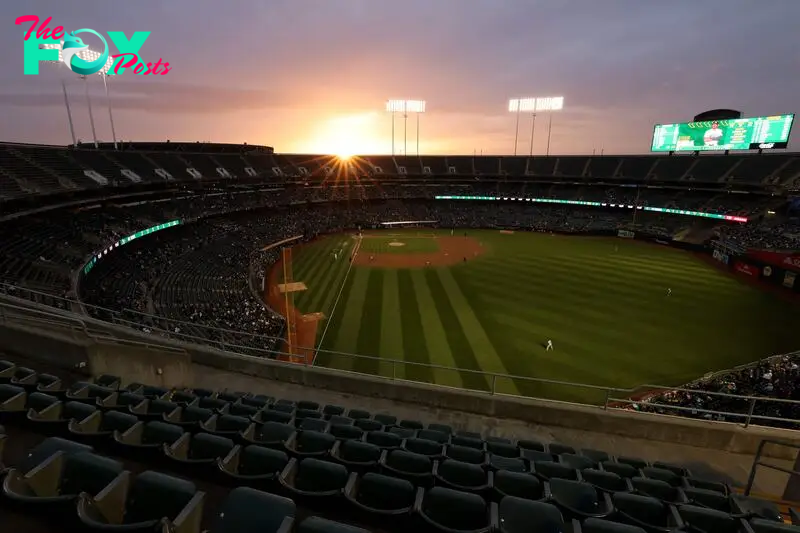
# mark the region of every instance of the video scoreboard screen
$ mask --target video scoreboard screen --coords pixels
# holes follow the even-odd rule
[[[775,149],[786,148],[795,114],[773,116],[671,124],[656,124],[650,151],[657,152],[680,151],[710,151]]]

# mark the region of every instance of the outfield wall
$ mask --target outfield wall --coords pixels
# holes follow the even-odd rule
[[[91,375],[106,373],[120,375],[125,383],[140,382],[170,387],[195,387],[249,391],[275,394],[276,389],[294,386],[295,394],[301,389],[303,398],[352,407],[358,406],[376,412],[387,411],[407,417],[448,424],[458,429],[503,435],[512,438],[541,438],[542,428],[563,428],[670,444],[677,444],[737,454],[754,454],[763,438],[770,438],[800,444],[800,432],[754,426],[744,428],[736,424],[704,421],[663,415],[639,413],[551,401],[496,395],[388,379],[301,365],[290,365],[263,359],[228,354],[205,347],[179,344],[164,340],[161,346],[145,343],[153,337],[129,330],[123,330],[127,339],[81,335],[74,330],[60,331],[18,321],[5,320],[0,325],[0,344],[11,358],[22,364],[50,371],[74,372],[83,362]],[[791,460],[794,454],[786,449],[767,447],[767,456]]]

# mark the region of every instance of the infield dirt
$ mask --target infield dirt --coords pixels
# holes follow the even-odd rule
[[[468,236],[443,236],[445,237],[434,237],[440,249],[436,252],[420,253],[378,253],[372,254],[361,251],[355,258],[353,264],[357,266],[363,266],[375,268],[415,268],[448,266],[471,260],[485,252],[484,247],[475,239]]]

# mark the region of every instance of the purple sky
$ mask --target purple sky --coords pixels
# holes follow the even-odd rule
[[[508,97],[565,95],[565,109],[553,117],[551,153],[566,154],[648,152],[653,123],[688,121],[698,112],[718,107],[735,108],[750,116],[796,112],[800,98],[800,51],[797,25],[800,18],[800,0],[670,0],[408,0],[399,3],[386,0],[172,0],[108,1],[4,0],[5,27],[0,37],[0,133],[0,140],[65,144],[71,142],[58,78],[67,78],[78,138],[92,139],[81,81],[67,70],[43,65],[40,76],[23,76],[23,27],[13,25],[19,15],[38,15],[68,29],[91,28],[105,34],[108,30],[153,32],[140,52],[148,62],[162,58],[174,67],[166,76],[125,75],[109,80],[118,138],[138,140],[200,140],[273,145],[278,152],[391,152],[391,119],[383,110],[386,98],[426,99],[429,112],[421,117],[420,152],[512,154],[516,118],[506,110]],[[101,79],[97,75],[89,81],[99,139],[110,140],[111,135]],[[521,119],[519,153],[529,153],[530,116]],[[545,153],[547,121],[538,119],[534,152]],[[416,121],[408,120],[408,153],[416,149]],[[397,146],[403,150],[403,123],[396,125]],[[789,146],[800,150],[800,140]]]

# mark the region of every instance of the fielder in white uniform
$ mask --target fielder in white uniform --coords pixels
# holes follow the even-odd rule
[[[548,339],[546,346],[546,351],[549,351],[554,350],[553,344],[552,340],[550,340]]]

